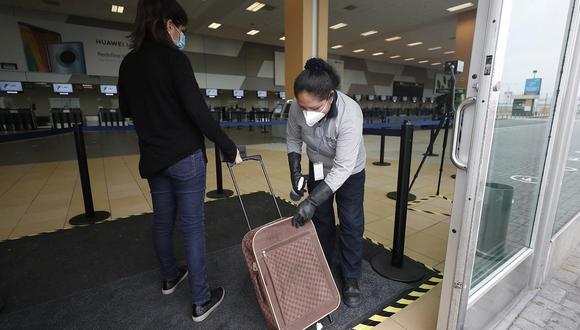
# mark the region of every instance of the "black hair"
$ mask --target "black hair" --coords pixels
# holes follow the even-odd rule
[[[172,47],[176,47],[167,30],[166,25],[167,21],[171,19],[176,27],[186,26],[188,22],[188,17],[182,6],[175,0],[139,0],[135,19],[132,32],[130,36],[131,48],[139,50],[145,41],[155,41]]]
[[[306,63],[303,70],[294,81],[294,95],[296,96],[301,92],[305,91],[313,94],[324,100],[329,99],[332,91],[337,89],[340,84],[340,78],[332,66],[322,59],[318,58],[311,58]]]

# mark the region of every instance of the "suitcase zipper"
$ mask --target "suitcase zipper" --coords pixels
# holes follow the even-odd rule
[[[256,261],[252,263],[252,269],[254,272],[258,272],[259,270],[257,263],[257,261]],[[265,250],[263,250],[262,253],[263,259],[266,259],[267,255]]]

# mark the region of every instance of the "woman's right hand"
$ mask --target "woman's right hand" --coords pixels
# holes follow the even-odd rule
[[[243,158],[242,160],[239,150],[240,149],[236,149],[236,156],[234,164],[236,165],[241,163],[243,162]]]

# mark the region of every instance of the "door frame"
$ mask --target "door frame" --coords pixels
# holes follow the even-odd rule
[[[475,97],[477,102],[464,110],[463,117],[457,119],[463,121],[461,127],[455,125],[454,130],[461,130],[461,139],[458,150],[451,148],[450,153],[458,153],[457,157],[462,160],[467,159],[468,170],[457,170],[449,235],[445,263],[445,274],[443,282],[438,319],[438,329],[454,329],[462,323],[460,310],[466,310],[467,304],[462,302],[462,293],[466,286],[464,278],[466,273],[471,274],[467,260],[470,254],[475,255],[475,251],[468,251],[473,232],[472,228],[477,228],[479,224],[472,221],[474,210],[474,196],[478,190],[476,184],[480,169],[476,166],[469,165],[482,163],[471,157],[472,141],[483,141],[485,124],[487,120],[487,104],[481,95],[490,93],[492,83],[491,76],[480,76],[485,67],[485,54],[493,55],[493,59],[497,58],[495,53],[498,37],[499,20],[498,13],[503,0],[479,0],[477,10],[475,32],[466,92],[466,98]]]
[[[553,156],[549,159],[555,166],[546,165],[546,180],[545,189],[537,215],[541,219],[538,230],[536,241],[535,255],[530,283],[532,289],[539,289],[549,275],[551,260],[552,256],[550,252],[555,239],[561,231],[553,234],[553,230],[561,188],[565,172],[563,168],[566,164],[573,133],[576,113],[575,111],[566,111],[566,109],[574,109],[579,103],[577,99],[580,92],[580,5],[579,1],[575,0],[573,4],[572,16],[564,62],[562,66],[563,72],[560,87],[559,101],[556,105],[555,114],[551,135],[553,139],[549,145],[548,154]],[[578,218],[578,214],[566,224],[563,229]]]
[[[526,266],[533,273],[521,294],[540,286],[546,276],[547,262],[559,192],[564,172],[561,164],[565,162],[574,123],[572,110],[567,115],[563,109],[575,108],[580,78],[580,22],[578,1],[572,1],[572,19],[568,21],[568,38],[562,47],[566,47],[564,61],[559,65],[563,72],[561,77],[547,150],[532,233],[530,248],[524,249],[492,274],[492,279],[483,285],[470,297],[469,290],[485,187],[499,93],[493,91],[492,86],[496,86],[502,79],[496,74],[502,72],[511,7],[511,0],[479,0],[468,84],[465,97],[476,97],[475,109],[465,109],[461,131],[472,133],[463,135],[459,148],[459,158],[468,160],[471,165],[466,171],[457,170],[456,183],[446,258],[445,273],[439,310],[438,329],[450,329],[461,328],[465,322],[467,309],[518,268]],[[493,73],[487,77],[483,75],[486,55],[493,55]]]

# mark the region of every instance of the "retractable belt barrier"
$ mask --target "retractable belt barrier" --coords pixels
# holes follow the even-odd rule
[[[0,135],[0,143],[5,142],[10,142],[22,140],[52,136],[57,135],[64,134],[72,132],[72,128],[64,128],[66,129],[47,130],[43,130],[31,131],[19,133],[3,135]]]
[[[52,125],[52,129],[58,131],[62,129],[72,128],[75,125],[79,125],[83,124],[83,131],[115,130],[118,129],[122,130],[131,129],[135,127],[126,123],[124,116],[118,111],[112,111],[113,109],[101,109],[99,112],[99,126],[85,126],[81,109],[51,109]],[[219,121],[220,127],[256,127],[279,126],[286,125],[287,121],[272,121],[269,113],[256,112],[253,117],[253,121]],[[372,123],[363,125],[363,134],[368,135],[372,135],[399,136],[399,129],[403,123],[401,122],[393,123]],[[426,127],[438,125],[439,121],[412,121],[409,125]],[[1,121],[6,118],[0,117],[0,127],[5,123]],[[399,119],[403,120],[407,117],[395,117]],[[42,137],[44,133],[40,133]]]
[[[364,120],[367,121],[373,122],[374,121],[380,121],[384,123],[388,123],[394,120],[407,121],[421,120],[430,119],[433,117],[428,115],[407,116],[387,115],[383,115],[369,114],[365,116],[363,113]]]
[[[287,121],[275,121],[253,122],[245,122],[225,121],[221,121],[223,122],[219,122],[220,126],[225,127],[246,127],[267,126],[271,126],[286,125]]]
[[[376,135],[380,136],[380,152],[379,161],[373,162],[373,165],[378,166],[389,166],[392,164],[384,160],[385,152],[385,136],[400,136],[400,129],[393,127],[401,127],[403,123],[386,123],[384,124],[365,124],[363,127],[363,135]],[[436,126],[440,122],[436,121],[423,121],[419,122],[409,122],[409,125],[413,126],[430,127]]]
[[[83,129],[82,125],[74,125],[73,127],[62,129],[57,129],[41,131],[34,131],[22,133],[6,135],[0,135],[0,142],[7,142],[30,139],[57,135],[66,134],[73,131],[79,172],[83,197],[85,212],[74,217],[69,220],[69,224],[74,225],[85,225],[92,224],[96,222],[104,220],[110,217],[110,213],[106,211],[95,211],[93,202],[88,165]]]

